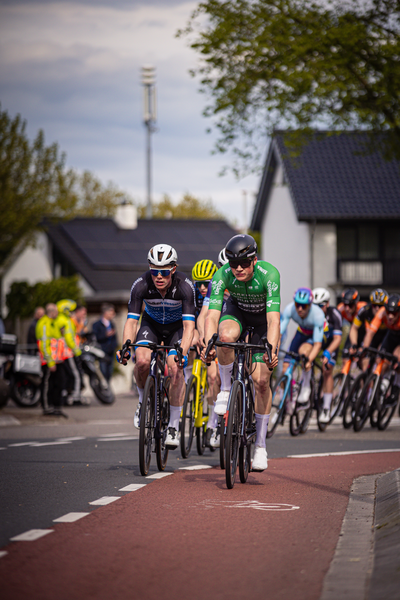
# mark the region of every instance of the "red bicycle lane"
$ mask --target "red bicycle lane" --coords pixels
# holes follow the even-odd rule
[[[54,532],[34,542],[14,542],[7,547],[8,554],[0,560],[2,598],[17,600],[28,597],[32,600],[63,599],[151,599],[161,597],[165,600],[180,598],[194,600],[250,597],[254,599],[317,600],[337,543],[353,480],[359,476],[388,472],[400,467],[400,452],[390,453],[302,458],[273,459],[264,473],[250,473],[247,484],[236,483],[232,491],[226,489],[224,472],[218,469],[195,471],[181,471],[124,496],[112,504],[99,508],[78,522],[54,525]]]

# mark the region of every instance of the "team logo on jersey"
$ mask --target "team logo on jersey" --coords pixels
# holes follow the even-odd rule
[[[257,269],[262,272],[262,273],[266,275],[267,273],[267,271],[258,264],[257,265]]]
[[[148,332],[149,331],[145,330],[142,335],[143,335],[144,338],[147,338],[148,334]]]
[[[177,290],[177,287],[175,286],[172,291],[172,296],[174,299],[174,296]]]
[[[213,291],[215,294],[219,294],[221,290],[222,287],[224,287],[224,282],[221,280],[217,281],[219,282],[214,282],[213,280],[212,285]]]

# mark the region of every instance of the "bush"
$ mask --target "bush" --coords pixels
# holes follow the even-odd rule
[[[82,303],[83,297],[79,284],[77,274],[70,277],[61,277],[48,282],[41,282],[31,285],[27,281],[14,282],[11,286],[10,290],[6,297],[6,303],[8,310],[8,319],[23,318],[28,318],[32,316],[35,308],[38,306],[44,306],[48,303],[55,303],[62,299],[69,298],[74,300],[78,303]]]

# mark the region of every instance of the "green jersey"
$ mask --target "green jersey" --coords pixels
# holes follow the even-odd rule
[[[215,274],[212,281],[212,287],[209,305],[209,309],[213,309],[222,310],[225,289],[229,291],[232,301],[242,310],[250,313],[275,312],[280,312],[280,275],[278,270],[268,262],[259,260],[255,265],[252,279],[247,282],[241,282],[235,278],[228,263],[220,268]]]

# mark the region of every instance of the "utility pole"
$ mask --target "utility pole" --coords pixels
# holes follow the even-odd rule
[[[152,196],[151,185],[152,181],[151,164],[151,134],[155,131],[156,111],[155,69],[155,68],[151,66],[147,65],[142,67],[142,83],[144,87],[144,113],[143,117],[145,126],[147,131],[146,142],[147,181],[147,196],[146,217],[150,219],[152,218]]]

